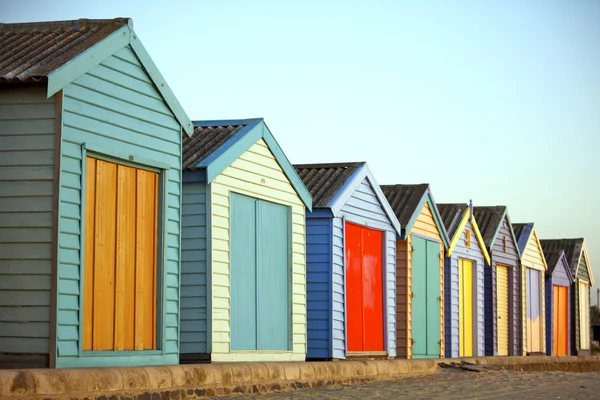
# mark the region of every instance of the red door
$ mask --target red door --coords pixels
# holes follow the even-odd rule
[[[346,253],[346,299],[347,321],[347,350],[351,352],[367,352],[384,351],[383,296],[382,267],[382,232],[370,229],[347,222],[345,227]]]

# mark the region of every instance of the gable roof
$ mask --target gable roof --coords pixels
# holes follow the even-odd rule
[[[447,256],[450,257],[459,240],[461,235],[470,219],[476,240],[487,264],[491,265],[491,260],[489,252],[484,241],[475,217],[471,213],[471,209],[468,203],[453,203],[451,204],[437,204],[441,216],[449,235],[450,244],[447,250]]]
[[[436,204],[433,199],[429,184],[416,184],[412,185],[400,184],[394,185],[382,185],[380,186],[390,205],[398,219],[402,227],[402,236],[403,240],[411,230],[413,226],[420,214],[425,204],[429,204],[430,209],[445,247],[447,248],[449,244],[448,234]]]
[[[515,235],[508,215],[506,206],[478,206],[473,208],[473,214],[476,219],[484,241],[489,251],[491,251],[504,220],[506,218],[508,226],[512,236],[518,254],[520,255],[520,253]]]
[[[556,248],[552,245],[551,241],[545,240],[540,240],[548,268],[547,273],[552,274],[561,261],[566,265],[567,274],[571,282],[573,281],[573,277],[569,263],[565,253],[563,249]]]
[[[252,119],[205,121],[194,121],[194,131],[191,137],[183,139],[182,162],[184,172],[190,173],[193,175],[184,175],[184,182],[202,182],[209,183],[220,174],[260,139],[264,140],[273,156],[292,186],[307,208],[312,211],[312,197],[293,167],[281,149],[262,118]]]
[[[335,195],[358,169],[366,163],[363,162],[355,162],[351,163],[336,163],[314,164],[297,164],[293,166],[311,194],[313,199],[313,208],[326,208]]]
[[[125,46],[130,46],[153,82],[155,87],[186,133],[191,134],[193,129],[191,122],[133,30],[133,21],[127,18],[106,19],[84,19],[64,21],[0,24],[0,84],[43,82],[47,83],[47,97],[50,97]]]
[[[570,271],[574,277],[576,276],[580,263],[582,257],[584,257],[586,262],[587,268],[591,283],[593,286],[594,282],[591,268],[585,247],[585,242],[583,238],[572,238],[568,239],[561,239],[541,240],[541,241],[545,254],[547,250],[555,252],[564,251],[567,260],[570,267]]]
[[[541,256],[546,272],[548,269],[548,264],[545,258],[544,253],[541,242],[538,237],[537,232],[534,236],[535,228],[534,223],[516,223],[512,225],[521,255],[525,255],[525,251],[530,239],[533,237],[535,237]]]

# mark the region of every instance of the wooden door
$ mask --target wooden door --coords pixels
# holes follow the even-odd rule
[[[83,350],[156,350],[157,284],[157,246],[159,177],[157,173],[116,164],[87,156],[86,167],[84,238],[84,271]]]
[[[497,294],[496,298],[497,302],[497,336],[498,356],[507,356],[509,347],[509,289],[508,285],[509,281],[509,271],[507,266],[496,265],[496,284]]]
[[[527,268],[527,296],[526,300],[527,308],[527,334],[528,352],[542,352],[542,348],[541,297],[541,290],[540,271],[529,268]]]
[[[553,285],[553,329],[554,333],[553,338],[553,355],[560,356],[568,356],[568,330],[569,326],[568,315],[568,288],[563,286],[559,286]]]
[[[583,281],[579,281],[579,312],[580,316],[579,320],[580,328],[580,348],[587,351],[590,347],[590,341],[589,332],[590,328],[589,301],[589,287],[588,283]]]
[[[473,355],[473,332],[474,328],[473,323],[473,261],[459,259],[459,324],[460,354],[461,357],[468,357]]]
[[[345,228],[346,263],[346,290],[347,332],[347,352],[384,352],[383,283],[383,235],[381,231],[374,230],[350,223],[346,223]]]
[[[231,193],[230,229],[231,253],[230,257],[231,281],[231,350],[289,350],[291,345],[291,286],[290,234],[290,216],[288,207],[250,197]]]

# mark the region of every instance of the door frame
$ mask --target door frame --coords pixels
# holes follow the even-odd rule
[[[388,287],[387,277],[388,271],[388,257],[386,249],[387,240],[387,236],[389,232],[388,228],[385,224],[372,222],[365,223],[366,221],[362,219],[349,216],[340,217],[342,221],[343,251],[343,273],[344,290],[343,294],[344,298],[344,353],[346,358],[353,355],[389,355],[390,351],[389,345],[388,320],[388,295],[387,297]],[[382,284],[383,330],[384,352],[348,352],[347,301],[347,281],[346,234],[346,223],[350,223],[365,228],[382,232]]]

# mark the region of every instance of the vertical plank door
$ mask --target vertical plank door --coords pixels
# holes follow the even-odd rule
[[[472,356],[473,352],[473,285],[472,276],[473,270],[472,265],[472,261],[459,259],[459,326],[460,348],[460,357],[467,357]]]
[[[499,265],[496,265],[496,282],[497,294],[496,298],[497,304],[497,336],[498,356],[508,356],[509,331],[509,309],[508,305],[509,299],[508,293],[509,293],[508,287],[509,279],[508,267]]]
[[[558,286],[554,285],[553,288],[553,334],[553,355],[560,356],[568,356],[568,288],[563,286]]]
[[[383,268],[382,259],[383,245],[383,232],[362,227],[362,238],[363,246],[362,265],[363,269],[362,273],[363,285],[363,307],[364,351],[371,352],[379,352],[384,351],[383,293],[383,283],[382,276]]]
[[[428,319],[427,296],[427,266],[427,241],[419,237],[413,235],[412,240],[412,294],[412,312],[412,341],[413,339],[412,351],[413,357],[420,357],[427,355],[427,333],[428,329],[427,325]]]
[[[347,351],[352,352],[357,352],[364,351],[363,334],[363,300],[362,259],[362,234],[360,226],[346,222],[345,227],[346,272],[346,305],[347,319],[346,323],[347,327]]]
[[[427,304],[426,308],[427,318],[427,333],[426,331],[427,345],[426,356],[431,357],[440,357],[441,353],[441,304],[442,299],[441,294],[440,248],[440,243],[433,241],[427,241]]]

